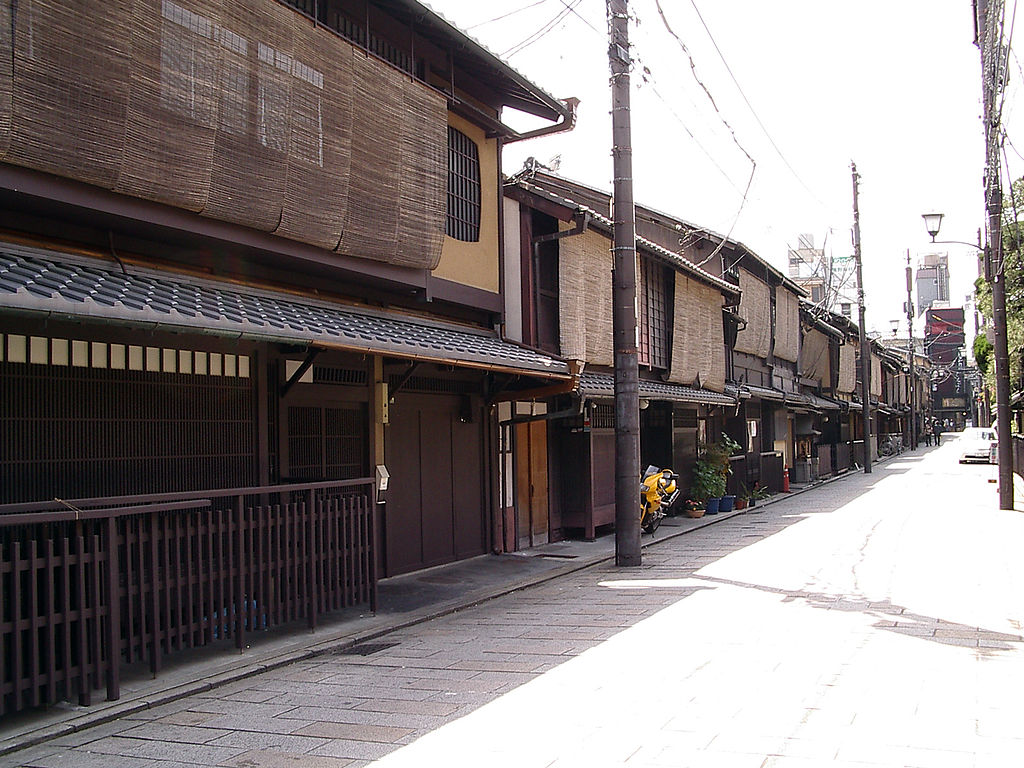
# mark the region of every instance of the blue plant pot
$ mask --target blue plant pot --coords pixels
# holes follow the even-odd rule
[[[721,499],[716,497],[717,498],[711,498],[707,500],[705,508],[706,514],[716,514],[719,512]]]
[[[719,511],[722,512],[728,512],[733,511],[736,497],[733,495],[727,495],[720,498]]]

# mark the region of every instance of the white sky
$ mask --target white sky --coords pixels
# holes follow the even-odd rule
[[[785,272],[787,250],[805,232],[839,256],[851,255],[852,199],[851,160],[861,174],[860,207],[868,328],[891,335],[891,319],[903,316],[905,255],[932,251],[919,214],[933,209],[946,213],[940,237],[973,242],[984,220],[980,53],[974,45],[971,0],[660,0],[669,24],[692,54],[697,75],[715,98],[718,115],[692,73],[690,62],[661,20],[654,0],[630,0],[632,53],[637,63],[632,80],[635,199],[639,202],[740,240]],[[577,127],[572,133],[510,145],[504,157],[505,173],[513,173],[530,154],[543,162],[561,154],[560,174],[610,191],[612,174],[605,0],[427,0],[431,6],[556,97],[577,96],[582,100]],[[950,255],[953,304],[961,304],[978,271],[970,248],[941,245]],[[1013,56],[1004,122],[1013,141],[1013,92],[1024,74]],[[733,127],[737,140],[757,163],[752,189],[739,213],[751,166],[722,121]],[[573,7],[549,32],[518,52],[507,53],[566,10]],[[1008,147],[1011,172],[1020,176],[1024,161]],[[645,84],[641,77],[644,66],[652,73]],[[1014,0],[1008,0],[1007,27]]]

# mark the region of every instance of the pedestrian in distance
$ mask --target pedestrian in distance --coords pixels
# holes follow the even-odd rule
[[[924,438],[926,446],[929,447],[932,445],[932,436],[931,425],[927,424],[924,430]]]
[[[938,446],[941,444],[941,437],[943,429],[942,423],[940,421],[936,420],[934,424],[933,431],[935,441],[935,445]]]

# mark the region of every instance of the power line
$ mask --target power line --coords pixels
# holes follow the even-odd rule
[[[531,3],[498,16],[466,27],[465,30],[468,31],[502,20],[534,7],[541,5],[551,0],[536,0],[536,2]]]
[[[828,207],[817,196],[803,180],[780,149],[762,121],[743,90],[702,15],[695,0],[690,0],[693,7],[699,19],[735,86],[769,142],[787,168],[816,202],[824,208]]]
[[[503,58],[509,58],[521,52],[544,37],[556,28],[583,0],[572,0],[572,4],[566,6],[551,20],[529,36],[499,55]]]
[[[709,160],[727,182],[738,194],[743,194],[728,174],[715,159],[708,149],[704,146],[669,101],[659,90],[657,78],[649,67],[643,65],[641,75],[642,82],[650,85],[650,89],[672,117],[677,121],[694,143]],[[641,58],[637,55],[636,60],[642,64]]]
[[[701,86],[719,118],[729,131],[735,144],[751,163],[751,172],[738,209],[731,225],[723,240],[710,255],[700,262],[697,266],[701,266],[709,262],[720,253],[726,242],[731,236],[747,201],[757,168],[757,164],[755,160],[739,141],[734,130],[719,109],[710,91],[697,74],[695,62],[691,53],[681,38],[674,32],[663,11],[660,0],[655,0],[655,5],[662,22],[669,34],[674,38],[689,61],[692,74],[697,83]]]
[[[573,15],[577,16],[581,21],[603,39],[605,38],[605,34],[592,25],[590,21],[583,16],[576,10],[574,5],[572,6],[564,0],[559,0],[563,5],[571,11]]]

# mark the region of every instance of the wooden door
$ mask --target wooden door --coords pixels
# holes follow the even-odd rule
[[[391,576],[482,554],[486,551],[485,505],[483,492],[485,472],[481,418],[466,422],[459,418],[459,400],[450,396],[399,396],[391,407],[386,435],[385,461],[391,475],[385,515],[386,575]]]
[[[547,437],[547,423],[543,421],[516,424],[516,496],[518,539],[520,549],[546,543],[549,539],[549,493]]]

